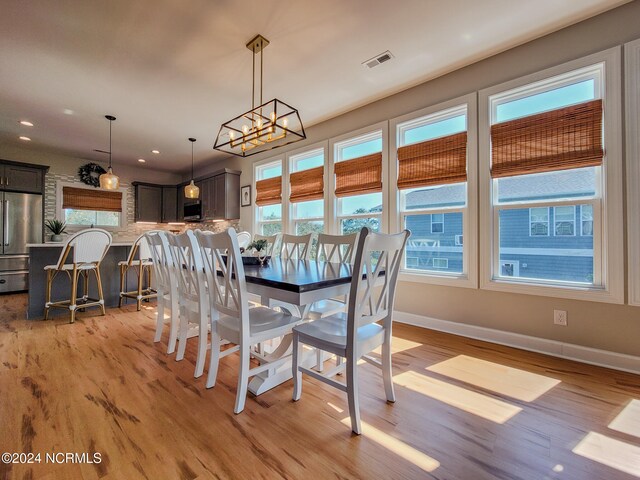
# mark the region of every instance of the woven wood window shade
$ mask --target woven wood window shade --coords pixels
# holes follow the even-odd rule
[[[107,191],[95,189],[91,189],[68,187],[63,187],[63,209],[73,209],[99,211],[122,212],[122,192],[116,191]]]
[[[282,203],[282,176],[256,181],[256,205],[263,206]]]
[[[324,198],[324,167],[322,166],[290,174],[290,202],[298,202],[316,200]]]
[[[342,197],[382,191],[382,153],[377,153],[336,163],[334,166],[336,184],[335,193],[335,197]]]
[[[602,100],[596,100],[497,124],[491,126],[492,156],[491,174],[494,178],[602,165],[604,154],[602,144],[602,123],[603,111]]]
[[[398,148],[398,188],[403,189],[462,182],[467,180],[466,166],[467,162],[467,131],[456,134]]]

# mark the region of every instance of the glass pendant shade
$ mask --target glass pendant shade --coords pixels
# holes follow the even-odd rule
[[[100,175],[99,180],[101,189],[110,190],[114,190],[119,188],[119,177],[112,173],[112,167],[109,167],[107,173]]]
[[[192,179],[189,185],[185,186],[184,193],[185,191],[185,196],[186,198],[195,199],[199,198],[199,187],[195,185],[194,180]]]

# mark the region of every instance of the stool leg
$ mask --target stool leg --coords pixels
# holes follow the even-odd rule
[[[141,261],[138,270],[138,279],[137,294],[136,303],[137,307],[137,311],[141,311],[141,306],[142,286],[144,274],[144,268]]]
[[[75,264],[72,274],[72,283],[71,296],[69,308],[71,312],[71,317],[70,324],[75,322],[77,295],[78,277],[80,273],[77,269],[77,267]]]
[[[102,313],[102,315],[106,315],[105,305],[104,302],[103,290],[101,281],[101,277],[99,269],[99,265],[98,267],[97,265],[94,271],[96,276],[98,292],[100,305]]]
[[[83,295],[83,300],[86,302],[89,297],[89,282],[88,271],[84,269],[83,274],[83,281],[84,283],[83,288],[84,286]]]
[[[51,270],[47,270],[47,280],[45,298],[45,303],[44,320],[48,320],[48,317],[50,309],[52,281],[52,272]]]
[[[119,304],[119,308],[121,308],[123,303],[123,294],[125,291],[125,281],[126,269],[125,265],[121,265],[120,268],[120,289]]]

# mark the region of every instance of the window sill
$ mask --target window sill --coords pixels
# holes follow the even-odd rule
[[[421,273],[409,270],[401,270],[399,274],[399,282],[423,283],[437,285],[470,288],[474,289],[478,288],[477,282],[465,275],[450,275],[438,274],[437,272]]]
[[[553,285],[546,285],[521,281],[515,282],[499,279],[483,280],[480,288],[484,290],[549,297],[618,304],[624,304],[624,294],[616,294],[604,288],[583,286]]]

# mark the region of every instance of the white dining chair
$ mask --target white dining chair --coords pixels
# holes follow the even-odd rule
[[[168,241],[168,233],[163,231],[152,231],[145,234],[154,266],[155,284],[157,295],[157,318],[154,342],[160,342],[165,320],[165,310],[169,315],[169,337],[167,349],[167,354],[173,354],[176,347],[179,323],[180,319],[179,312],[179,304],[178,283],[174,269],[173,260]]]
[[[105,309],[104,298],[100,272],[100,265],[106,254],[112,242],[112,235],[104,229],[92,228],[83,230],[71,236],[64,246],[56,264],[44,266],[47,276],[44,319],[47,320],[51,308],[61,308],[69,310],[71,314],[70,323],[74,323],[76,314],[78,308],[100,307],[102,315],[106,314]],[[70,299],[51,302],[51,292],[54,279],[59,272],[64,272],[69,278],[71,285]],[[93,272],[96,278],[98,295],[97,299],[89,298],[89,272]],[[84,292],[82,297],[77,298],[77,292],[80,276],[82,276]],[[72,263],[66,263],[68,257],[73,249]]]
[[[267,240],[267,256],[273,256],[274,252],[278,251],[276,247],[279,247],[279,240],[282,235],[280,233],[270,236],[266,236],[258,234],[253,235],[253,241],[263,240]]]
[[[203,374],[206,356],[208,338],[209,312],[207,291],[205,281],[201,254],[198,242],[193,231],[187,229],[187,232],[179,235],[169,235],[168,240],[173,262],[173,269],[177,280],[179,299],[180,318],[178,333],[178,350],[176,356],[177,361],[183,360],[186,348],[187,339],[194,336],[198,336],[198,345],[196,365],[194,375],[197,379]]]
[[[359,409],[357,363],[360,358],[381,368],[387,401],[394,402],[395,398],[392,377],[391,350],[392,320],[395,292],[400,264],[407,240],[410,234],[407,230],[393,235],[372,233],[365,227],[361,231],[356,252],[347,313],[324,318],[296,326],[293,330],[293,376],[294,382],[293,401],[299,400],[302,392],[302,372],[347,393],[352,432],[361,434],[361,426]],[[303,344],[346,358],[345,364],[338,365],[324,375],[299,365]],[[346,367],[346,384],[330,377]],[[366,354],[381,346],[381,362]]]
[[[251,242],[252,241],[252,237],[250,233],[246,231],[242,231],[237,233],[238,244],[241,249],[246,249],[247,247]]]
[[[314,234],[310,233],[305,235],[300,235],[282,234],[279,255],[282,259],[292,259],[305,260],[309,259],[312,247],[313,238]]]
[[[216,234],[198,234],[209,293],[211,333],[211,354],[207,382],[207,389],[215,386],[220,358],[239,351],[240,357],[237,390],[234,412],[238,414],[244,409],[250,377],[272,368],[278,368],[291,357],[285,356],[273,362],[263,362],[259,367],[250,368],[251,346],[289,333],[302,319],[264,307],[249,308],[248,296],[243,265],[235,232],[232,227],[228,231]],[[237,346],[220,351],[220,346],[225,340]]]
[[[141,304],[143,300],[155,298],[157,293],[151,284],[151,278],[153,263],[150,248],[148,244],[146,234],[141,234],[133,243],[126,260],[118,262],[120,273],[120,290],[119,307],[122,307],[124,298],[131,298],[136,300],[137,311],[141,311]],[[137,288],[133,291],[126,291],[126,279],[127,273],[130,269],[134,270],[137,276]],[[146,288],[143,288],[145,275],[147,279]]]

